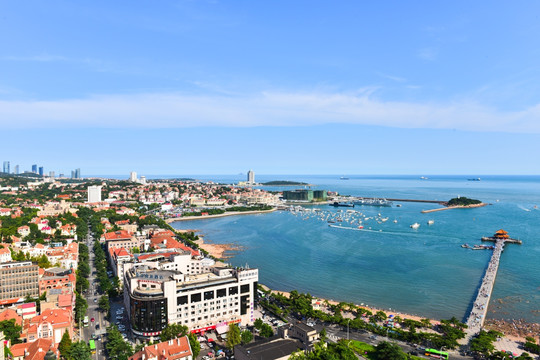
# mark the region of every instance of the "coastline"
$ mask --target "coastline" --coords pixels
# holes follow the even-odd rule
[[[225,255],[226,251],[227,252],[243,251],[243,247],[239,245],[233,244],[215,244],[209,243],[204,241],[204,239],[201,235],[197,235],[199,236],[199,240],[194,241],[199,247],[201,249],[205,251],[210,255],[217,259],[224,260],[231,258],[232,254]],[[193,232],[197,232],[199,230],[192,230]]]
[[[165,220],[168,224],[179,221],[185,221],[198,220],[216,218],[239,215],[247,215],[260,214],[269,213],[279,210],[276,208],[268,210],[258,210],[239,212],[226,212],[222,214],[209,215],[199,216],[193,216],[174,218],[170,218]]]
[[[422,319],[426,319],[426,317],[422,317],[418,315],[414,315],[401,312],[395,309],[385,309],[379,308],[372,306],[360,304],[355,304],[358,308],[362,308],[370,311],[374,314],[378,311],[382,311],[390,315],[390,314],[401,317],[403,319],[409,319],[417,321],[421,321]],[[328,304],[335,305],[339,304],[341,302],[331,299],[326,299],[314,296],[313,297],[316,301],[321,303],[321,308],[323,308],[326,301]],[[261,284],[264,288],[268,290],[272,293],[280,294],[286,297],[290,297],[290,292],[270,289],[266,286]],[[431,324],[436,325],[440,323],[440,320],[438,320],[427,318],[431,323]],[[345,318],[353,316],[347,312],[343,314]]]
[[[484,328],[490,330],[494,330],[503,333],[505,338],[516,345],[526,342],[525,336],[534,337],[538,342],[540,339],[539,333],[540,329],[540,324],[536,323],[529,323],[522,320],[517,320],[508,321],[504,320],[488,319]],[[440,325],[440,320],[401,312],[396,309],[385,309],[367,305],[360,304],[354,304],[359,308],[365,309],[370,311],[374,314],[378,311],[382,311],[388,315],[400,316],[403,320],[408,319],[421,322],[424,319],[428,319],[433,326]],[[326,302],[331,305],[336,305],[341,302],[331,299],[326,299],[313,296],[322,311],[327,312],[331,311],[323,304]],[[276,294],[280,294],[286,297],[290,297],[290,292],[271,289],[261,283],[260,285],[266,290]],[[353,314],[348,311],[343,311],[343,318],[353,318]]]
[[[476,208],[483,207],[488,205],[490,204],[485,203],[481,203],[479,204],[475,204],[463,206],[452,206],[434,209],[426,210],[422,210],[421,213],[430,213],[434,212],[441,211],[456,209],[463,209]]]

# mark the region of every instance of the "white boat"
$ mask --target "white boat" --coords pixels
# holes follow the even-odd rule
[[[417,229],[421,226],[420,225],[419,223],[415,223],[409,226],[413,229]]]
[[[434,220],[428,220],[427,224],[429,225],[433,225],[434,224]]]

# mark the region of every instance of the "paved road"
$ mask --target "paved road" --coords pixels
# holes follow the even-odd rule
[[[336,341],[340,339],[348,339],[361,341],[375,346],[382,341],[389,341],[398,344],[406,353],[418,351],[418,356],[423,356],[423,354],[410,344],[381,336],[375,335],[369,332],[352,330],[347,331],[347,327],[337,326],[325,326],[317,322],[313,327],[320,332],[324,326],[325,327],[327,332],[328,338],[333,341]],[[470,360],[474,357],[460,355],[458,351],[448,351],[451,359],[466,360]]]
[[[98,302],[101,295],[99,293],[99,287],[98,282],[94,273],[95,269],[94,259],[96,258],[93,249],[93,242],[94,240],[89,229],[86,241],[86,244],[89,249],[89,266],[91,272],[88,279],[90,285],[85,297],[88,304],[87,315],[89,319],[89,327],[83,327],[82,337],[87,344],[94,334],[100,337],[100,340],[95,340],[96,350],[96,354],[92,357],[95,359],[103,358],[103,340],[106,333],[106,328],[110,325],[106,318],[106,314],[99,310]],[[93,317],[94,321],[90,321]]]

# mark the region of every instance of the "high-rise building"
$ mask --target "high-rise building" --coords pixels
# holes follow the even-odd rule
[[[38,170],[37,164],[33,164],[32,167],[32,168],[31,172],[37,174]]]
[[[44,174],[44,168],[43,167],[39,167],[39,172],[38,170],[39,175],[43,176]]]
[[[19,165],[15,165],[14,170],[14,174],[18,175],[20,171],[19,170]]]
[[[101,192],[102,186],[89,186],[88,189],[88,202],[91,203],[101,202]]]
[[[49,177],[54,178],[55,176],[55,171],[49,171]]]
[[[253,309],[257,295],[258,269],[245,269],[237,268],[213,267],[207,272],[196,274],[187,274],[183,271],[162,269],[158,270],[142,264],[128,268],[124,273],[124,300],[128,309],[127,313],[131,324],[132,332],[137,335],[147,337],[158,335],[169,324],[176,323],[188,327],[192,332],[197,333],[203,331],[227,329],[230,324],[240,323],[244,325],[252,324],[254,320]]]
[[[76,179],[80,179],[81,177],[80,167],[79,169],[78,167],[75,171],[75,177]]]
[[[141,176],[140,179],[140,183],[144,185],[146,184],[146,178],[145,176]]]
[[[29,296],[32,297],[39,297],[38,265],[34,265],[31,261],[24,261],[22,262],[9,262],[4,264],[0,264],[0,302],[5,305],[5,304],[16,303],[22,298]]]
[[[10,172],[10,162],[8,161],[4,161],[3,164],[3,172],[9,174]]]
[[[130,176],[129,180],[132,182],[137,182],[137,172],[132,171],[131,173],[130,171]]]
[[[247,174],[247,182],[250,184],[254,184],[255,182],[255,172],[254,174],[253,170],[249,170]]]

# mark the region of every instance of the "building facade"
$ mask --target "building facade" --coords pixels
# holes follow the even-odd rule
[[[254,184],[255,182],[255,172],[254,174],[253,170],[249,170],[247,174],[247,182],[250,184]]]
[[[222,327],[227,327],[231,323],[252,324],[254,320],[253,312],[255,299],[257,295],[258,269],[241,269],[214,267],[207,273],[188,275],[179,271],[169,270],[159,270],[144,264],[137,264],[124,272],[124,301],[129,314],[132,331],[136,335],[145,337],[156,336],[170,323],[176,323],[186,326],[193,332],[205,331]]]
[[[10,162],[8,161],[4,161],[3,164],[3,172],[7,174],[11,173],[10,172]]]
[[[91,203],[101,202],[101,192],[102,186],[89,186],[88,189],[88,202]]]
[[[29,261],[24,261],[22,262],[13,262],[2,264],[0,264],[0,305],[14,303],[24,299],[25,297],[30,296],[35,298],[39,296],[38,266]]]

